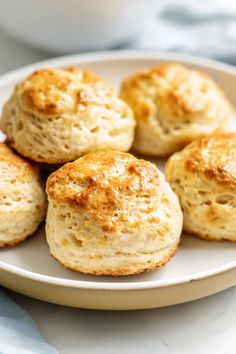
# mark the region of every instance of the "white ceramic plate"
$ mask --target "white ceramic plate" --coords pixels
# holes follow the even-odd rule
[[[65,269],[50,257],[46,242],[43,228],[34,236],[24,243],[14,248],[0,249],[0,281],[2,285],[21,293],[43,300],[71,306],[98,309],[136,309],[158,307],[180,303],[203,297],[220,291],[236,284],[236,244],[224,242],[220,243],[212,243],[188,236],[183,236],[178,253],[167,265],[160,269],[152,272],[139,275],[123,277],[98,277],[75,273]],[[75,55],[46,61],[15,71],[0,78],[0,106],[7,99],[15,83],[37,68],[44,67],[57,67],[71,65],[77,65],[84,68],[89,68],[111,81],[117,88],[122,79],[138,70],[165,61],[177,61],[209,72],[215,79],[226,93],[233,104],[236,103],[236,71],[233,67],[210,60],[168,53],[111,52],[85,55]],[[158,167],[164,162],[156,160]]]

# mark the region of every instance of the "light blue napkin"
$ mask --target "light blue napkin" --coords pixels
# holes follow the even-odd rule
[[[203,56],[216,58],[231,63],[236,63],[236,4],[235,0],[226,0],[222,1],[216,0],[156,0],[157,16],[155,20],[149,22],[140,35],[130,46],[133,48],[150,49],[156,49],[159,51],[172,51],[185,52]]]
[[[50,346],[45,340],[40,333],[32,319],[27,313],[26,311],[19,306],[12,300],[6,295],[4,291],[0,289],[0,354],[43,354],[57,354],[57,351]]]

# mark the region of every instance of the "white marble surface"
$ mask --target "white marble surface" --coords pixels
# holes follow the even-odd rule
[[[232,288],[219,294],[197,301],[172,307],[148,310],[119,312],[83,310],[53,305],[34,300],[14,294],[14,299],[29,312],[36,322],[42,333],[48,341],[52,345],[62,354],[134,354],[212,354],[234,354],[236,345],[236,324],[234,318],[234,311],[236,311],[236,288]]]
[[[141,311],[125,312],[109,312],[73,309],[41,302],[9,292],[12,297],[30,313],[48,342],[56,348],[60,354],[96,354],[111,354],[130,353],[143,354],[147,353],[170,354],[207,354],[211,353],[218,354],[235,354],[236,342],[236,323],[234,319],[234,311],[236,311],[236,288],[232,288],[219,294],[191,303],[166,308]],[[50,57],[50,54],[41,52],[23,45],[4,34],[0,32],[0,46],[1,50],[0,61],[0,73],[43,59]]]

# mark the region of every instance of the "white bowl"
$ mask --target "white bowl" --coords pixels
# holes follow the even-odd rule
[[[119,46],[130,40],[137,35],[151,17],[155,15],[156,0],[56,0],[52,1],[44,0],[0,0],[0,26],[7,32],[13,36],[23,41],[40,48],[56,52],[67,52],[104,49]]]

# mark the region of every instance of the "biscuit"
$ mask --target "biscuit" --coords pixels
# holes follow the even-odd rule
[[[131,110],[126,103],[119,99],[109,84],[92,73],[71,67],[62,69],[43,69],[35,72],[17,85],[11,97],[4,106],[0,124],[1,128],[7,136],[9,144],[20,154],[37,162],[52,164],[59,164],[74,160],[88,152],[103,148],[109,148],[126,151],[131,147],[134,136],[135,121]]]
[[[166,177],[172,187],[179,197],[184,217],[184,230],[199,237],[211,240],[223,240],[236,241],[236,133],[226,133],[202,138],[193,142],[182,150],[171,156],[167,163],[166,170]]]
[[[232,116],[232,109],[230,104],[220,89],[212,79],[204,73],[195,70],[189,69],[179,64],[174,63],[172,64],[160,64],[153,68],[140,72],[124,81],[121,88],[120,97],[130,105],[134,112],[137,121],[137,125],[133,149],[140,153],[155,156],[167,156],[179,150],[195,139],[219,131],[226,130]]]
[[[138,159],[127,153],[108,150],[104,150],[88,154],[71,163],[68,163],[49,176],[46,189],[49,201],[49,205],[46,222],[46,235],[52,256],[69,269],[76,271],[98,275],[128,275],[152,270],[166,263],[176,252],[182,229],[182,214],[178,199],[166,181],[163,174],[150,162]]]
[[[46,199],[46,195],[41,182],[38,168],[32,165],[28,162],[15,154],[11,149],[4,144],[0,142],[0,247],[9,246],[13,246],[22,241],[32,234],[33,234],[39,225],[45,218],[47,204]]]

